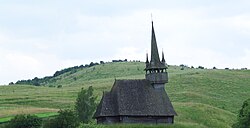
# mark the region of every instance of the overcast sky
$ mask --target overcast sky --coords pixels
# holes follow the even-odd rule
[[[151,24],[151,12],[153,16],[159,52],[164,51],[166,62],[171,65],[178,65],[183,64],[196,67],[200,65],[209,68],[215,67],[222,68],[241,68],[245,67],[250,68],[250,0],[142,0],[138,1],[134,0],[0,0],[0,84],[7,84],[12,81],[15,82],[22,79],[31,79],[35,77],[41,77],[53,75],[55,71],[72,66],[90,63],[90,62],[109,61],[113,59],[119,59],[138,60],[145,61],[145,55],[147,51],[150,52]]]

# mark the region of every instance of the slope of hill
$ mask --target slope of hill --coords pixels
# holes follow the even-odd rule
[[[166,90],[178,114],[176,118],[175,124],[170,127],[218,127],[216,128],[230,127],[235,122],[237,113],[245,99],[250,98],[250,70],[229,70],[195,69],[186,68],[183,70],[177,66],[170,66],[168,70],[169,74],[169,82],[166,86]],[[86,88],[89,86],[93,86],[95,90],[95,95],[97,95],[99,101],[104,91],[108,91],[110,90],[115,79],[140,79],[144,78],[144,63],[136,62],[123,62],[121,63],[108,63],[94,66],[87,68],[80,68],[73,72],[66,72],[52,78],[50,82],[45,83],[44,86],[17,85],[0,87],[0,121],[17,114],[24,113],[28,113],[32,114],[36,113],[43,114],[55,114],[60,109],[69,108],[73,108],[76,97],[81,88]]]

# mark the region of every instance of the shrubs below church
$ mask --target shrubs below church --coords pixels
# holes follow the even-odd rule
[[[42,119],[38,118],[37,116],[29,115],[17,115],[8,123],[10,124],[7,124],[6,128],[40,128],[42,125]]]
[[[16,115],[6,126],[6,128],[42,128],[40,127],[47,128],[77,128],[80,124],[80,122],[85,123],[89,123],[94,112],[96,108],[96,104],[95,101],[97,97],[93,95],[94,88],[90,85],[88,89],[83,89],[78,93],[78,97],[76,101],[75,110],[65,109],[67,110],[62,110],[58,111],[59,115],[54,118],[48,120],[42,121],[42,119],[36,116],[30,115]]]
[[[5,127],[6,128],[41,128],[43,123],[43,128],[75,128],[79,126],[80,124],[78,118],[73,110],[60,110],[58,113],[60,114],[56,117],[52,119],[45,121],[44,120],[44,125],[42,119],[36,116],[30,115],[17,115],[12,119],[11,120]]]
[[[60,109],[59,114],[56,118],[48,120],[44,125],[43,127],[46,128],[75,128],[79,126],[80,124],[78,118],[73,110],[61,110]]]

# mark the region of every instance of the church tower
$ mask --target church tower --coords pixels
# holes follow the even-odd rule
[[[148,53],[146,56],[146,69],[145,67],[146,74],[145,76],[147,80],[149,80],[151,84],[152,84],[155,89],[164,89],[164,86],[168,81],[167,67],[166,68],[165,60],[163,52],[162,53],[162,61],[160,61],[160,57],[159,56],[157,44],[155,34],[153,23],[153,20],[152,23],[152,27],[151,44],[151,59],[149,63],[148,57]]]

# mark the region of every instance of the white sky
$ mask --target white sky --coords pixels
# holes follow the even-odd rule
[[[138,1],[134,0],[50,0],[0,0],[0,84],[7,84],[12,81],[15,82],[22,79],[31,79],[35,77],[42,77],[52,75],[55,71],[72,66],[90,63],[90,62],[109,61],[113,59],[119,59],[138,60],[145,61],[145,57],[146,51],[150,52],[151,24],[151,12],[153,15],[155,29],[159,52],[163,49],[165,54],[165,58],[168,64],[175,65],[183,64],[196,67],[200,65],[209,68],[215,67],[222,68],[241,68],[245,67],[250,68],[250,0],[142,0]]]

